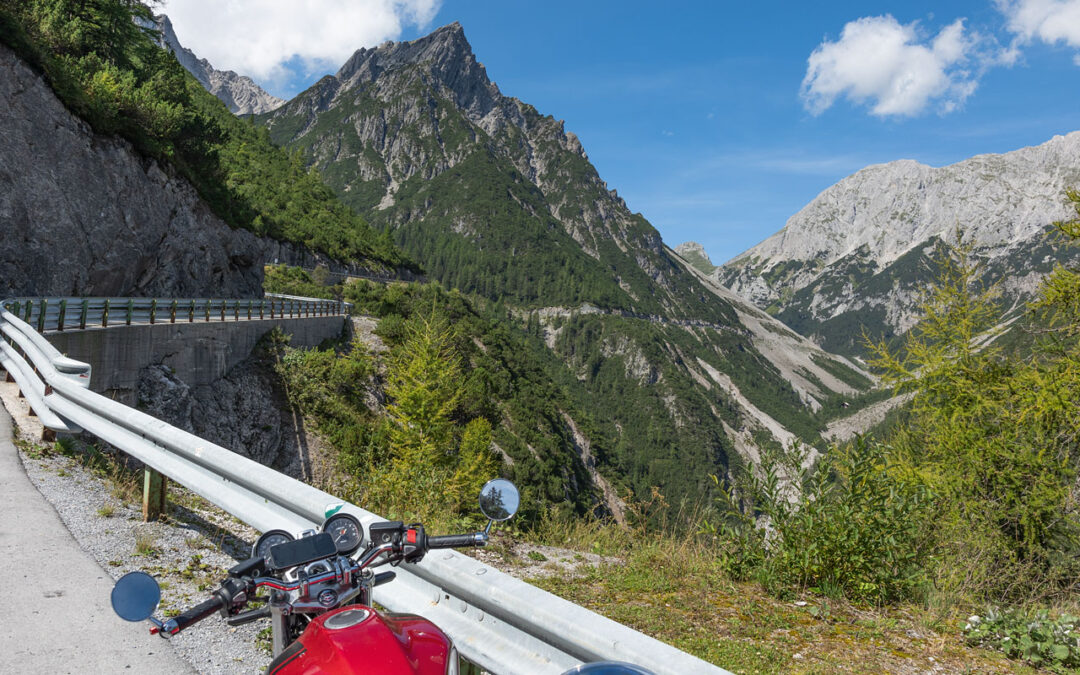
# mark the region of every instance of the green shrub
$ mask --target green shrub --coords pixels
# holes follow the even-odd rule
[[[1040,610],[1031,615],[1015,610],[998,611],[991,609],[982,617],[976,615],[969,618],[964,630],[965,639],[970,644],[1000,650],[1011,658],[1025,660],[1037,667],[1045,667],[1058,672],[1074,672],[1080,665],[1080,634],[1077,629],[1080,618],[1067,614],[1051,619],[1047,610]]]
[[[835,449],[811,470],[803,468],[806,458],[802,452],[787,452],[764,458],[759,470],[748,474],[738,486],[749,508],[729,498],[725,504],[723,527],[711,529],[717,536],[722,568],[737,578],[755,577],[773,591],[783,593],[792,588],[808,589],[829,596],[843,596],[859,602],[881,603],[911,598],[926,581],[926,565],[932,552],[927,534],[934,496],[917,474],[890,456],[889,447],[860,438],[848,447]]]

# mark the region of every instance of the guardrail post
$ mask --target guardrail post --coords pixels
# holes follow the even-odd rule
[[[239,321],[239,300],[234,300],[234,321]]]
[[[32,313],[33,301],[29,299],[26,304],[25,310],[24,321],[28,323],[30,322]]]
[[[227,300],[223,299],[221,301],[220,318],[223,323],[226,319],[225,314],[226,316],[226,310]]]
[[[260,301],[259,312],[259,316],[260,320],[266,318],[264,317],[265,303],[265,299],[264,299]]]
[[[149,323],[151,324],[155,324],[156,318],[157,300],[156,298],[151,300]]]
[[[210,322],[210,315],[212,300],[210,299],[206,299],[204,307],[204,314],[205,322]]]
[[[102,326],[103,328],[108,326],[108,321],[111,303],[111,299],[106,298],[102,318]]]
[[[62,332],[64,328],[66,313],[67,300],[63,298],[60,302],[57,329],[58,332]]]
[[[131,325],[134,308],[134,299],[129,298],[126,311],[126,325]]]
[[[272,297],[270,300],[270,318],[272,321],[275,317],[275,301]]]
[[[194,321],[194,316],[196,303],[195,299],[192,299],[190,304],[189,313],[189,323]]]
[[[178,305],[178,301],[174,298],[170,304],[170,323],[176,323],[176,316]]]
[[[247,319],[250,320],[252,319],[253,300],[249,300],[247,310]]]
[[[167,478],[152,468],[146,467],[144,470],[143,515],[144,522],[157,520],[166,508]]]
[[[38,333],[44,334],[45,330],[47,299],[42,298],[40,304],[38,323]]]
[[[87,317],[89,300],[85,298],[82,301],[80,317],[79,326],[81,330],[86,330],[86,325]]]

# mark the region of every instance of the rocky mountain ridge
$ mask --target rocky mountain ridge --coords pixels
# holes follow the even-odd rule
[[[833,357],[698,273],[662,242],[659,233],[610,189],[592,166],[579,140],[559,121],[514,98],[504,96],[473,53],[460,24],[450,24],[421,39],[358,50],[335,75],[326,77],[275,111],[258,117],[276,143],[301,151],[343,199],[375,225],[391,229],[397,242],[437,280],[505,307],[539,337],[569,370],[567,385],[598,418],[595,425],[608,439],[585,439],[605,450],[606,464],[634,477],[633,490],[647,490],[649,485],[683,485],[673,495],[704,489],[708,473],[726,472],[732,464],[755,461],[758,445],[817,441],[823,425],[814,418],[825,403],[866,388],[871,383],[853,364]],[[504,447],[508,457],[530,450]]]
[[[218,71],[205,59],[200,59],[190,50],[182,46],[167,15],[162,14],[155,17],[155,28],[160,31],[159,44],[173,52],[182,66],[189,72],[211,93],[225,103],[229,110],[238,115],[257,114],[269,112],[281,106],[286,101],[268,93],[260,87],[249,77],[240,75],[233,71]]]
[[[1073,259],[1076,255],[1049,236],[1052,222],[1068,216],[1064,188],[1080,184],[1080,131],[1038,145],[1004,154],[981,155],[937,169],[907,159],[868,167],[830,187],[788,220],[783,230],[716,269],[712,277],[833,351],[857,354],[859,326],[866,326],[871,334],[886,337],[907,331],[916,320],[919,297],[938,262],[935,242],[955,243],[959,231],[984,266],[986,282],[1001,282],[1004,306],[1019,306],[1031,296],[1039,281],[1057,262]]]

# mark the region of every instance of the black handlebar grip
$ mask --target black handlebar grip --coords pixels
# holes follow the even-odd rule
[[[484,539],[474,534],[459,534],[461,535],[427,536],[427,544],[429,549],[451,548],[455,548],[484,545]]]
[[[374,575],[372,585],[377,586],[390,582],[396,578],[396,572],[391,571],[379,573]]]
[[[213,597],[189,609],[165,623],[165,629],[170,634],[175,634],[198,622],[216,612],[220,610],[224,606],[224,602],[222,598],[215,594]]]

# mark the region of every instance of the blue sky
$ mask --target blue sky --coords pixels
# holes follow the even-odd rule
[[[715,263],[725,261],[779,230],[790,217],[825,188],[866,165],[908,157],[938,167],[981,153],[1010,151],[1080,128],[1080,0],[1014,0],[940,3],[919,2],[753,3],[596,1],[514,2],[483,0],[323,0],[350,15],[335,24],[344,53],[388,39],[413,39],[449,22],[460,21],[477,56],[504,94],[522,99],[560,120],[579,137],[602,178],[659,229],[669,246],[691,239],[703,244]],[[229,63],[229,54],[189,38],[200,30],[182,11],[205,0],[170,0],[164,10],[172,16],[181,41],[218,67],[247,72],[275,94],[289,97],[343,61],[339,52],[291,59],[292,69],[268,69],[263,63]],[[303,30],[293,30],[288,49],[303,55]],[[226,4],[241,16],[245,0],[232,0]]]

